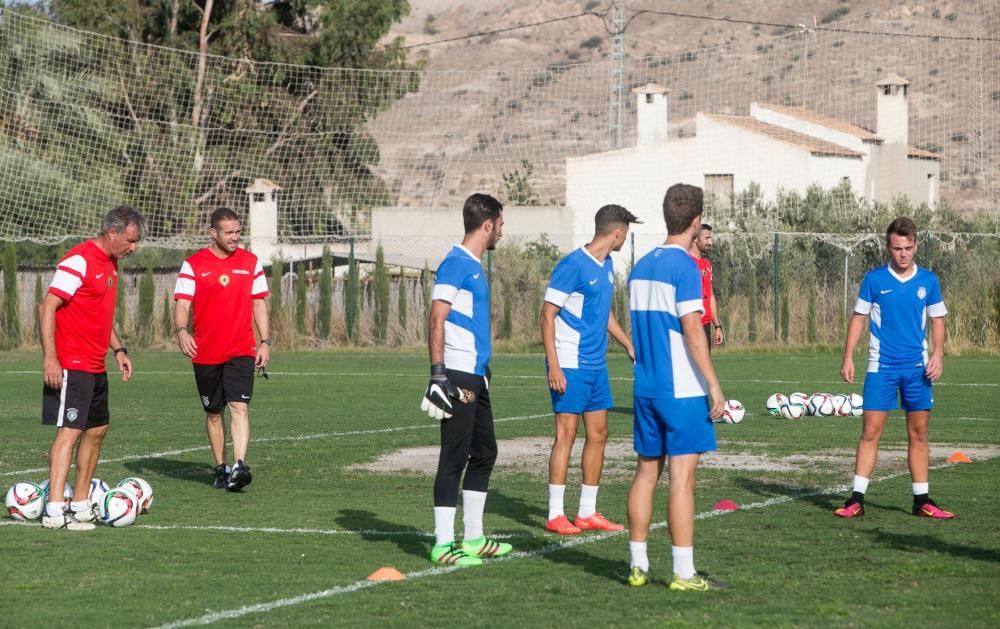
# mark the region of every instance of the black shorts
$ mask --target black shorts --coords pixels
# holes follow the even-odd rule
[[[221,364],[193,364],[197,389],[204,409],[208,413],[215,414],[221,412],[229,402],[235,402],[249,404],[253,393],[253,381],[255,358],[250,356],[239,356]]]
[[[106,372],[94,373],[75,370],[63,370],[62,387],[57,389],[43,384],[42,424],[51,425],[82,430],[107,425],[109,421],[108,392],[108,378]]]

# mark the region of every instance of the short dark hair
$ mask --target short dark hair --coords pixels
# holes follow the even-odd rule
[[[114,208],[108,212],[102,220],[101,229],[101,234],[107,234],[109,230],[113,229],[120,234],[130,225],[137,225],[138,233],[140,240],[146,237],[148,232],[146,220],[138,211],[131,207],[122,205]]]
[[[918,230],[915,222],[909,217],[902,216],[897,218],[891,222],[887,229],[886,236],[886,242],[888,246],[890,236],[894,234],[904,237],[911,237],[916,242]]]
[[[669,235],[683,232],[690,227],[694,219],[703,213],[703,190],[696,186],[685,184],[675,184],[668,189],[663,200],[663,214]]]
[[[623,225],[642,222],[634,215],[622,206],[613,204],[609,204],[600,208],[595,215],[595,231],[599,234],[606,234]]]
[[[702,222],[700,227],[700,231],[712,231],[712,228],[710,224]]]
[[[224,207],[220,207],[213,212],[210,219],[210,227],[217,230],[219,225],[222,221],[234,220],[239,222],[240,220],[239,216],[233,210]]]
[[[466,199],[463,208],[463,217],[465,233],[468,234],[477,230],[486,220],[495,220],[499,218],[503,208],[502,204],[496,199],[489,195],[481,193],[474,193]]]

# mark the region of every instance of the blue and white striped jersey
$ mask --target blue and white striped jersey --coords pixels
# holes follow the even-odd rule
[[[452,305],[445,322],[445,338],[444,359],[446,368],[484,376],[491,354],[489,295],[489,286],[480,260],[459,243],[452,248],[437,269],[432,299],[446,301]]]
[[[613,264],[610,256],[600,263],[583,246],[560,260],[553,272],[544,300],[561,308],[555,320],[555,346],[560,367],[571,369],[602,369],[606,364],[607,342],[607,328],[614,288]]]

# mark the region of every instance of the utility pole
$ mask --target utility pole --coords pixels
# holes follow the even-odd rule
[[[624,73],[624,33],[626,21],[626,0],[613,0],[611,8],[611,44],[610,51],[608,129],[609,133],[609,149],[618,149],[623,145]]]

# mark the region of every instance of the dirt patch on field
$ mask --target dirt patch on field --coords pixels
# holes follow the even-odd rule
[[[830,450],[813,453],[782,456],[734,452],[732,444],[721,443],[722,450],[702,456],[702,466],[708,468],[748,471],[787,472],[814,470],[851,470],[854,464],[854,450]],[[506,472],[523,472],[547,477],[551,438],[502,439],[498,444],[499,453],[496,470]],[[348,469],[383,473],[412,472],[429,475],[435,475],[438,456],[438,446],[427,446],[401,449],[381,456],[371,463],[355,465]],[[605,471],[609,474],[626,474],[634,468],[635,458],[631,440],[615,440],[608,443],[605,454]],[[1000,456],[1000,447],[959,444],[931,446],[931,465],[941,464],[957,449],[976,461]],[[878,470],[893,471],[906,468],[906,448],[881,448],[879,454]],[[583,442],[581,438],[574,446],[571,465],[579,465]]]

